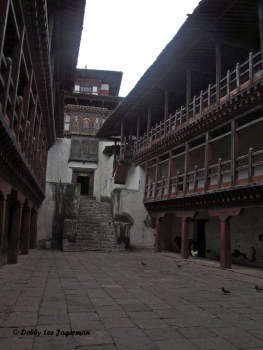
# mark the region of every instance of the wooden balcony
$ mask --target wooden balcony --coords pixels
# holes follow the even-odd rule
[[[135,158],[140,158],[145,152],[171,137],[181,130],[195,123],[199,120],[215,111],[222,110],[227,105],[230,100],[242,98],[246,92],[249,94],[252,87],[259,83],[263,78],[261,51],[255,54],[250,53],[248,60],[241,64],[237,63],[236,68],[231,71],[229,70],[226,75],[216,84],[209,85],[206,91],[201,90],[199,96],[194,96],[191,102],[187,106],[183,106],[170,115],[166,120],[163,120],[150,129],[149,133],[144,133],[135,143]]]
[[[204,194],[214,193],[217,191],[237,190],[246,187],[252,188],[252,185],[262,184],[263,180],[263,150],[254,152],[252,148],[250,148],[247,154],[235,158],[234,161],[230,159],[223,161],[220,157],[217,163],[203,168],[199,168],[196,166],[186,173],[180,173],[179,171],[173,176],[167,177],[163,177],[157,181],[148,181],[145,187],[145,203],[166,200],[176,198],[181,198]]]
[[[130,142],[126,142],[126,141],[125,137],[120,147],[120,152],[118,156],[114,165],[114,180],[116,184],[125,184],[127,175],[131,165],[132,165],[132,159],[134,148],[133,149],[133,144]]]

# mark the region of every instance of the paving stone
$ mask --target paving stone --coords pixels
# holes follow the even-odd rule
[[[170,340],[156,341],[155,343],[160,350],[197,350],[200,349],[192,344],[192,343],[185,339],[179,339],[181,340],[175,339]]]
[[[4,327],[22,327],[35,326],[37,322],[37,320],[38,314],[35,312],[12,312],[5,322],[3,324]]]
[[[213,329],[208,329],[202,326],[197,327],[193,327],[179,328],[179,332],[186,338],[189,339],[202,337],[201,338],[216,336],[218,335],[215,333],[214,333]]]
[[[133,327],[136,325],[128,318],[124,318],[125,317],[121,318],[107,318],[103,319],[103,322],[104,326],[108,329],[114,328],[127,327]]]
[[[34,340],[35,339],[23,338],[22,339],[17,337],[18,338],[2,338],[1,341],[0,345],[1,349],[10,350],[27,350],[32,349],[32,348]]]
[[[37,321],[38,325],[58,324],[65,324],[69,323],[69,319],[68,314],[57,314],[53,315],[41,315],[39,316]]]
[[[225,350],[235,350],[239,348],[237,348],[229,342],[222,338],[218,337],[207,337],[203,338],[197,338],[191,339],[191,342],[198,348],[202,350],[212,350],[217,349],[215,350],[220,350],[224,349]]]

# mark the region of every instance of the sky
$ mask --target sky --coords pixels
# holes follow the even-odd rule
[[[86,0],[86,7],[77,68],[83,68],[104,70],[123,71],[123,76],[120,91],[120,96],[125,97],[132,89],[141,77],[176,33],[187,18],[187,14],[191,14],[198,4],[200,0]]]

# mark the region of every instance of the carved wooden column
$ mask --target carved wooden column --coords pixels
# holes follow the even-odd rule
[[[29,248],[32,249],[36,248],[37,244],[37,210],[38,209],[34,208],[31,210],[31,214],[30,231]]]
[[[231,243],[230,230],[229,217],[225,216],[219,216],[220,222],[220,267],[223,268],[231,268]]]
[[[214,216],[218,216],[220,221],[220,267],[223,268],[231,268],[231,245],[230,222],[230,217],[240,215],[242,208],[229,208],[225,209],[213,210],[208,211],[209,215],[213,217]]]
[[[24,218],[21,229],[21,244],[20,246],[21,254],[28,254],[29,250],[30,229],[31,227],[30,222],[31,224],[31,212],[32,206],[33,206],[31,202],[28,202],[25,207],[24,210]]]
[[[165,215],[165,213],[163,211],[162,213],[158,213],[156,216],[156,225],[155,242],[155,251],[157,252],[161,252],[161,220]]]
[[[10,264],[16,264],[18,260],[19,245],[21,226],[22,219],[23,205],[25,199],[19,192],[17,195],[17,201],[15,206],[14,209],[12,221],[11,231],[10,242],[7,261]]]
[[[182,228],[181,253],[181,257],[185,259],[188,259],[189,257],[189,219],[194,217],[197,213],[198,212],[192,211],[183,211],[181,212],[176,212],[175,215],[177,217],[181,217],[182,221]]]
[[[6,225],[6,220],[7,214],[6,216],[7,206],[7,195],[11,193],[11,186],[7,183],[4,181],[0,179],[0,261],[2,257],[3,248],[3,244],[5,231]]]
[[[3,192],[1,196],[0,194],[0,263],[1,261],[3,249],[3,243],[5,231],[5,226],[6,210],[6,206],[7,194],[4,193],[3,195]]]

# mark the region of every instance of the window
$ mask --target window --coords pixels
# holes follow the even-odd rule
[[[64,130],[67,131],[68,131],[70,127],[70,115],[68,114],[65,115]]]
[[[80,90],[80,85],[75,85],[74,90],[74,92],[79,92]]]
[[[72,137],[71,142],[71,146],[70,161],[72,160],[85,162],[86,161],[97,162],[98,160],[98,140],[85,137]]]

